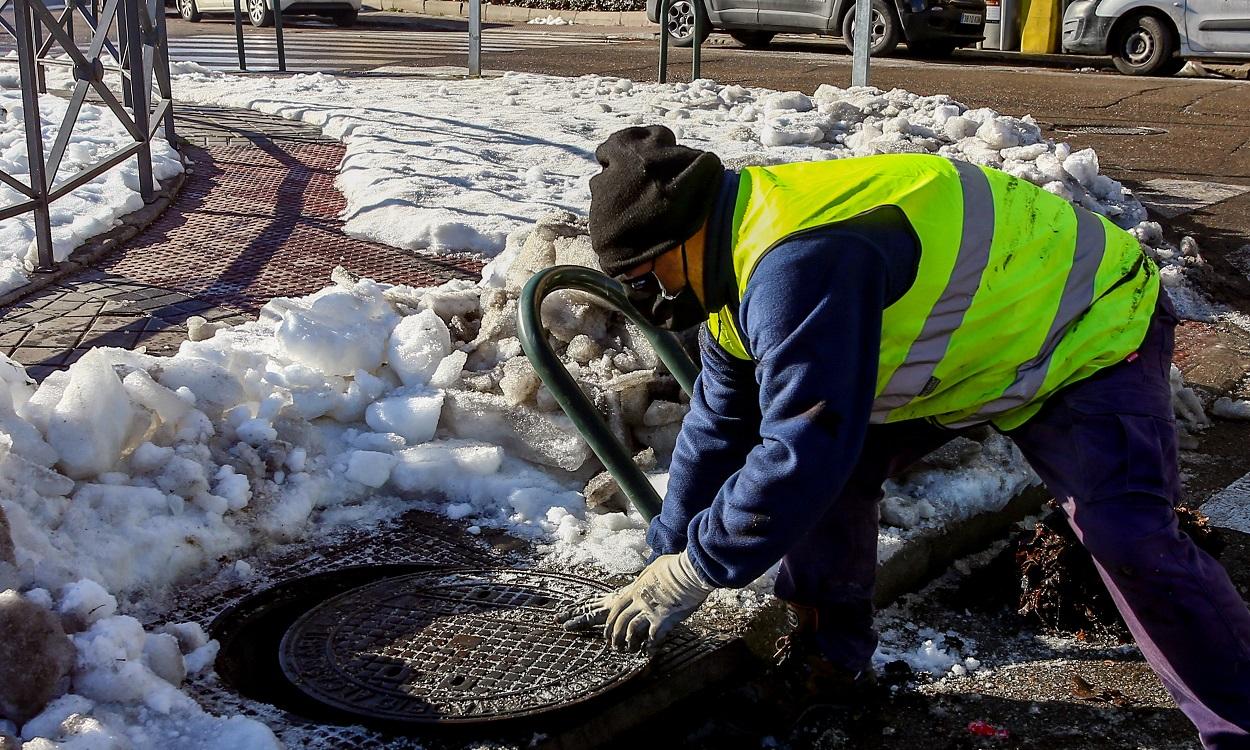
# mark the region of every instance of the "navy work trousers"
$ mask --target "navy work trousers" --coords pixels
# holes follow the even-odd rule
[[[1180,532],[1173,507],[1179,496],[1176,437],[1168,380],[1176,318],[1163,292],[1151,329],[1137,354],[1053,395],[1032,420],[1008,433],[1063,508],[1072,527],[1089,552],[1140,649],[1210,750],[1250,750],[1250,612],[1221,566]],[[776,587],[778,598],[819,611],[818,643],[829,659],[854,672],[868,667],[877,641],[873,626],[872,599],[882,483],[958,434],[918,421],[872,426],[854,474],[827,515],[784,559]]]

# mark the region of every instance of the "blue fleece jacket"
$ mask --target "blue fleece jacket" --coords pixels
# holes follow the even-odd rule
[[[661,514],[651,522],[647,538],[656,555],[688,549],[693,563],[708,581],[722,587],[743,587],[770,568],[827,510],[850,475],[865,439],[876,380],[883,309],[899,298],[914,281],[919,245],[901,212],[889,206],[833,227],[804,233],[778,245],[758,263],[739,305],[739,320],[755,362],[733,359],[702,330],[700,343],[702,370],[675,448],[668,489]],[[706,252],[728,252],[723,246]]]

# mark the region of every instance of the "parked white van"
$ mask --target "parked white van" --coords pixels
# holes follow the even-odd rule
[[[1063,51],[1081,54],[1110,54],[1118,70],[1128,75],[1170,75],[1180,70],[1187,59],[1250,60],[1250,0],[1078,0],[1066,8],[1063,26]]]

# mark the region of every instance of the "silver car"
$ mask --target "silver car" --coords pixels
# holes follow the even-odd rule
[[[723,29],[746,47],[755,49],[767,46],[776,33],[811,33],[842,37],[850,47],[854,22],[854,0],[671,0],[666,21],[673,40],[678,46],[688,46],[693,43],[695,2],[702,2],[708,22],[703,30],[704,37],[714,29]],[[912,53],[927,56],[946,56],[959,47],[970,46],[982,40],[986,13],[986,0],[871,0],[871,52],[874,56],[889,53],[902,40]],[[659,0],[647,0],[647,13],[650,22],[659,23]]]
[[[318,15],[326,18],[341,27],[349,27],[355,24],[361,7],[361,0],[280,0],[283,17],[290,15]],[[215,14],[233,14],[235,0],[177,0],[179,15],[185,20],[196,22],[204,15]],[[273,9],[275,0],[240,0],[241,9],[252,25],[259,27],[270,26],[273,22]]]
[[[1187,59],[1250,61],[1250,0],[1076,0],[1066,9],[1063,27],[1063,47],[1065,51],[1080,54],[1110,54],[1118,70],[1129,75],[1170,75],[1180,70]]]

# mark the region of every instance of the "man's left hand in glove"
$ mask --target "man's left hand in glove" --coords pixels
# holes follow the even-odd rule
[[[679,623],[691,615],[716,588],[706,582],[694,567],[687,553],[683,553],[660,556],[645,568],[633,582],[614,592],[579,603],[557,615],[557,621],[570,631],[583,631],[602,625],[605,639],[619,651],[637,651],[645,644],[650,651]]]

